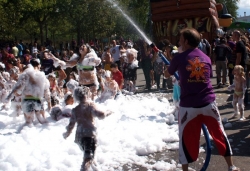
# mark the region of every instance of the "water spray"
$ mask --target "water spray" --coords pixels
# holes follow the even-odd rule
[[[113,6],[128,20],[130,22],[138,32],[144,39],[152,48],[154,51],[154,52],[158,53],[158,54],[166,65],[170,65],[170,63],[161,51],[157,48],[155,44],[150,41],[147,37],[143,32],[143,31],[139,29],[139,28],[131,18],[118,6],[118,4],[111,0],[105,0],[114,5]],[[207,168],[210,161],[211,155],[211,143],[210,141],[208,132],[206,127],[203,123],[202,125],[202,129],[206,140],[207,146],[207,153],[206,157],[205,162],[201,170],[201,171],[205,171]],[[179,76],[178,73],[174,73],[175,78],[178,80],[179,80]]]

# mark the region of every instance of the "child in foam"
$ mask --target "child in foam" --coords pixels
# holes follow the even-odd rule
[[[7,96],[10,91],[10,84],[9,86],[10,80],[10,74],[7,72],[5,72],[5,63],[4,65],[1,61],[0,64],[0,102],[3,103],[2,108],[1,106],[1,110],[7,110],[9,107],[10,103],[10,99],[7,101],[5,100]]]
[[[66,84],[67,91],[66,94],[69,90],[69,92],[73,93],[75,88],[79,86],[79,83],[75,80],[72,78],[70,78],[70,79]]]
[[[50,88],[51,96],[58,96],[59,94],[59,97],[62,93],[58,85],[58,83],[56,79],[56,75],[53,73],[49,73],[51,74],[47,74],[49,75],[47,76],[50,83]]]
[[[12,90],[6,99],[7,101],[11,99],[12,99],[14,94],[19,91],[22,92],[22,103],[21,101],[22,108],[26,122],[26,124],[30,124],[32,123],[34,118],[34,114],[35,114],[39,122],[42,124],[47,122],[44,116],[43,117],[44,112],[43,103],[42,105],[42,100],[45,96],[45,98],[48,103],[48,108],[50,111],[51,105],[50,93],[49,86],[49,82],[46,77],[44,73],[39,70],[40,60],[38,59],[31,59],[30,64],[31,62],[31,66],[24,71],[19,77],[19,78],[17,82],[14,86]]]
[[[22,112],[21,105],[21,101],[22,93],[20,90],[14,94],[14,97],[11,102],[11,106],[14,108],[13,115],[14,116],[19,116]],[[18,67],[15,66],[13,67],[9,70],[10,76],[10,81],[7,82],[8,86],[9,84],[10,90],[11,91],[14,86],[18,80],[18,79],[20,72]]]
[[[96,138],[97,134],[94,119],[96,117],[100,119],[102,119],[106,116],[110,115],[111,114],[110,110],[105,112],[97,109],[97,107],[94,102],[93,103],[90,99],[90,91],[88,87],[84,86],[83,87],[79,87],[74,90],[74,99],[79,103],[76,107],[72,109],[72,115],[70,119],[69,125],[66,128],[67,131],[62,135],[66,139],[71,133],[75,125],[75,123],[77,123],[77,127],[75,137],[75,143],[77,143],[82,151],[84,152],[83,163],[82,161],[81,171],[85,171],[89,169],[93,161],[96,148],[97,141]]]
[[[244,113],[244,96],[246,89],[247,89],[245,76],[244,69],[241,65],[236,65],[234,68],[233,72],[234,76],[234,83],[228,87],[229,90],[233,90],[234,88],[233,101],[232,103],[234,108],[234,113],[232,117],[233,118],[237,117],[238,113],[238,109],[239,107],[240,116],[240,120],[245,120]]]
[[[60,60],[51,54],[50,53],[49,58],[53,59],[55,67],[59,65],[64,68],[77,66],[78,73],[79,77],[79,83],[80,85],[89,87],[92,94],[92,101],[97,94],[97,92],[99,85],[99,83],[97,78],[95,66],[97,66],[101,63],[101,59],[100,59],[92,48],[87,44],[82,44],[79,49],[80,55],[70,59],[70,60],[65,63],[65,62]]]
[[[133,48],[129,49],[127,49],[127,64],[126,62],[123,66],[123,72],[124,80],[125,90],[126,90],[133,94],[136,90],[136,86],[137,74],[138,64],[137,55],[138,51]]]
[[[64,117],[68,118],[71,117],[72,110],[74,106],[73,107],[74,102],[73,95],[69,92],[67,93],[66,93],[64,98],[65,106],[61,107],[60,105],[55,105],[51,110],[50,114],[52,118],[53,119],[57,121],[63,118]]]
[[[105,74],[105,79],[101,82],[103,83],[101,83],[104,90],[103,91],[101,94],[100,98],[97,100],[100,102],[104,102],[109,99],[114,99],[116,95],[119,90],[119,87],[116,81],[114,79],[113,81],[111,77],[111,73],[110,71],[106,71]]]
[[[98,80],[100,87],[99,85],[98,93],[98,97],[104,89],[103,84],[101,84],[103,80],[104,78],[105,80],[105,73],[106,73],[104,69],[102,69],[102,63],[100,63],[97,67],[96,65],[97,75]]]

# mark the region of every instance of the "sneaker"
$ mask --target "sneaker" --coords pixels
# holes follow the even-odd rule
[[[222,83],[221,82],[217,84],[218,89],[220,86],[221,88]]]
[[[245,117],[242,117],[238,120],[242,121],[246,119]]]
[[[228,170],[229,171],[239,171],[241,170],[237,167],[233,165],[234,166],[230,166]]]

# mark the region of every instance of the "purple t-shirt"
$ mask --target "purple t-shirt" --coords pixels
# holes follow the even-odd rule
[[[189,49],[184,52],[177,55],[172,60],[168,69],[168,71],[172,76],[177,70],[180,78],[181,95],[180,96],[180,107],[200,107],[210,103],[215,100],[215,96],[210,79],[212,76],[212,67],[210,58],[197,48],[195,49]]]

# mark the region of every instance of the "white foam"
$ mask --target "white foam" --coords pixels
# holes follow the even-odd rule
[[[164,161],[159,161],[149,162],[146,156],[156,152],[161,152],[165,149],[178,149],[178,124],[173,122],[171,126],[165,123],[166,119],[173,121],[173,116],[170,114],[174,107],[169,105],[168,99],[163,98],[159,99],[153,94],[149,94],[144,96],[140,95],[135,95],[123,97],[118,100],[109,100],[102,104],[96,104],[101,108],[105,108],[115,112],[103,120],[96,120],[98,133],[97,138],[98,142],[98,146],[96,150],[95,159],[98,168],[103,171],[114,170],[123,170],[121,166],[136,164],[150,169],[165,170],[175,170],[178,164],[174,162],[169,163]],[[41,125],[35,120],[35,124],[29,127],[25,126],[21,131],[18,131],[24,122],[23,114],[14,120],[7,115],[13,111],[0,111],[0,147],[1,151],[0,156],[0,170],[10,171],[17,170],[40,170],[38,171],[49,170],[51,171],[60,170],[66,171],[71,170],[80,170],[80,166],[83,158],[83,153],[74,142],[75,134],[75,128],[69,137],[65,140],[62,135],[66,131],[65,128],[68,124],[69,118],[63,118],[57,122],[52,120],[46,111],[46,115],[49,122],[47,125]]]

